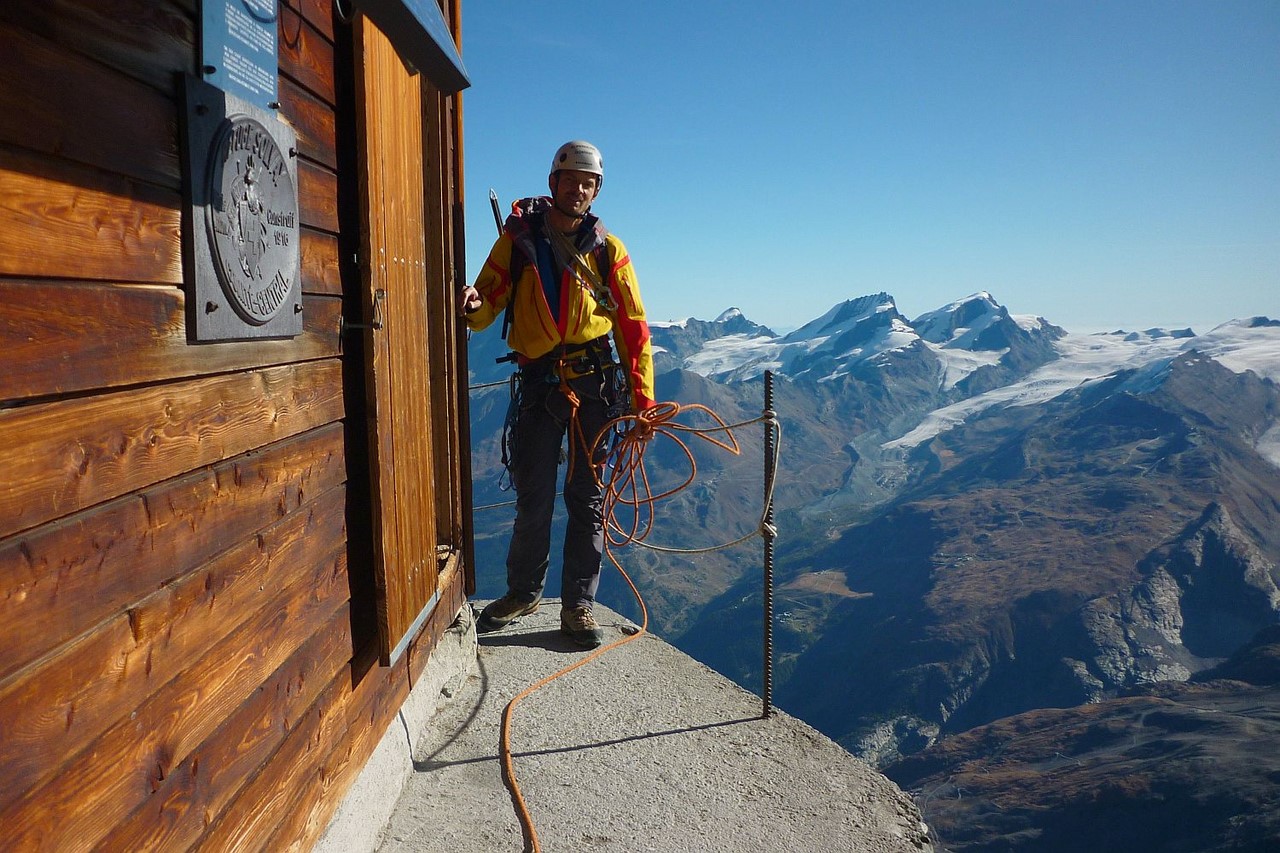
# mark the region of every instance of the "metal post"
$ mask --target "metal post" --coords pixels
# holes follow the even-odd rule
[[[773,625],[773,593],[774,519],[772,495],[776,453],[776,443],[773,404],[773,375],[771,371],[764,371],[764,403],[765,429],[764,438],[765,494],[764,527],[762,534],[764,544],[763,635],[764,656],[763,667],[763,718],[772,716]]]

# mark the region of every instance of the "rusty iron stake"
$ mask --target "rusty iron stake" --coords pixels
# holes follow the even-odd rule
[[[763,594],[763,650],[764,654],[762,699],[763,703],[762,718],[769,718],[772,714],[773,624],[773,597],[774,517],[772,496],[776,454],[775,415],[773,408],[773,375],[771,371],[764,371],[764,414],[765,418],[764,451],[764,491],[766,503],[764,515],[763,544],[764,583]]]

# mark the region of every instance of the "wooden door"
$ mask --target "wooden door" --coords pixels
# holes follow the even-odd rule
[[[457,436],[455,395],[446,389],[453,354],[449,259],[440,250],[451,246],[451,215],[440,216],[438,193],[427,193],[424,175],[432,174],[431,186],[443,185],[451,169],[449,162],[427,163],[427,149],[440,122],[423,119],[438,116],[442,100],[421,76],[409,72],[383,33],[361,16],[356,33],[363,209],[361,264],[365,305],[368,403],[378,615],[383,663],[394,661],[429,614],[437,596],[440,569],[458,554],[457,491],[448,443]]]

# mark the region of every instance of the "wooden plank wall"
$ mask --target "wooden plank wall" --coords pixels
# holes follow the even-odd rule
[[[371,586],[371,550],[347,532],[369,509],[350,498],[369,471],[352,452],[351,422],[363,422],[362,401],[354,401],[340,318],[359,278],[338,264],[345,219],[338,200],[355,178],[340,171],[338,141],[349,115],[339,102],[334,47],[350,36],[327,0],[285,0],[280,21],[281,112],[298,131],[304,333],[290,340],[192,345],[185,332],[176,73],[196,68],[195,0],[6,0],[0,7],[0,353],[0,468],[0,726],[0,819],[6,849],[306,849],[315,840],[425,666],[426,655],[463,603],[463,572],[455,558],[441,575],[442,602],[416,643],[394,668],[377,667],[377,635],[352,614],[352,589]]]

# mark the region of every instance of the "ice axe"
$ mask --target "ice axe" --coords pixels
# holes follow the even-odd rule
[[[489,191],[489,196],[491,207],[498,233],[500,236],[502,233],[503,228],[499,202],[496,192],[491,188]]]
[[[490,204],[499,237],[503,232],[503,225],[498,197],[494,189],[490,187],[489,194]],[[503,321],[502,334],[503,340],[507,338],[512,320],[512,306],[514,299],[514,292],[509,298]],[[517,354],[509,351],[505,356],[495,359],[496,363],[510,362],[514,363],[517,359]]]

